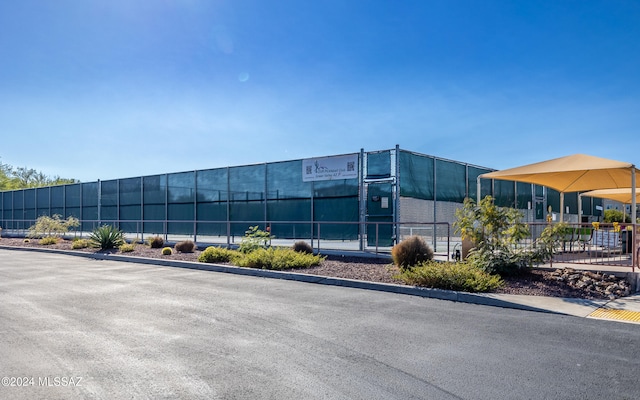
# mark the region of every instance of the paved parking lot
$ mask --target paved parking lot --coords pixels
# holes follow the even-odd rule
[[[2,383],[0,398],[88,398],[103,399],[136,398],[302,399],[317,398],[407,399],[630,398],[640,398],[636,373],[640,368],[640,329],[635,325],[473,305],[387,293],[202,271],[29,252],[0,250],[0,372]]]

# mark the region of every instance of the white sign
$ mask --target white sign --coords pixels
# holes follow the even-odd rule
[[[337,179],[350,179],[358,177],[358,154],[339,156],[319,158],[306,159],[302,161],[302,169],[303,182],[314,181],[332,180]]]

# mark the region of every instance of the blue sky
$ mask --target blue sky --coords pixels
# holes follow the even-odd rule
[[[640,2],[635,0],[563,1],[423,0],[419,1],[159,0],[7,0],[0,2],[0,162],[33,168],[45,173],[87,181],[358,152],[396,147],[493,168],[503,169],[580,152],[640,164]]]

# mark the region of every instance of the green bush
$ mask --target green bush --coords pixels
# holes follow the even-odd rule
[[[310,244],[304,241],[298,241],[293,244],[292,250],[297,252],[309,254],[313,254],[313,249]]]
[[[172,255],[173,253],[171,248],[169,247],[164,247],[162,250],[162,255]]]
[[[119,250],[124,253],[125,252],[133,252],[135,249],[135,243],[125,243],[119,246]]]
[[[89,237],[89,242],[92,246],[97,247],[103,250],[117,248],[125,243],[124,238],[123,232],[111,225],[102,225],[101,227],[95,228]]]
[[[536,257],[532,252],[519,250],[519,243],[530,236],[529,226],[523,222],[523,213],[513,208],[495,206],[493,197],[487,196],[477,204],[470,198],[465,199],[463,206],[455,211],[456,220],[454,224],[455,232],[460,233],[463,240],[468,240],[475,244],[475,248],[470,253],[468,261],[475,266],[489,273],[498,272],[508,274],[517,273],[520,268],[531,266]]]
[[[89,246],[89,242],[85,239],[76,238],[78,239],[73,238],[75,239],[72,241],[71,248],[73,249],[77,249],[86,248]]]
[[[263,269],[280,270],[296,268],[304,268],[319,265],[324,258],[323,256],[297,252],[289,248],[280,248],[273,247],[266,249],[261,248],[246,254],[240,258],[233,260],[235,264],[242,267],[258,268]]]
[[[42,245],[50,245],[57,244],[59,240],[60,239],[54,236],[47,236],[41,239],[40,239],[39,243]]]
[[[432,260],[434,256],[434,252],[426,243],[422,237],[414,235],[393,246],[391,253],[394,264],[402,270],[408,269],[425,261]]]
[[[609,209],[604,211],[603,222],[608,223],[618,222],[619,223],[631,223],[631,215],[626,215],[623,211],[615,209]]]
[[[266,231],[260,230],[258,226],[250,226],[248,230],[245,232],[245,236],[243,237],[239,246],[239,251],[246,254],[254,251],[261,248],[267,248],[272,238],[273,238],[268,230]]]
[[[210,246],[200,253],[198,257],[199,262],[209,263],[224,262],[229,262],[238,257],[239,253],[236,251],[225,248],[220,247]]]
[[[187,241],[183,241],[176,243],[174,247],[177,252],[186,253],[193,253],[196,247],[196,246],[194,242],[190,240],[185,240]]]
[[[162,248],[164,245],[164,240],[162,237],[158,236],[151,237],[153,238],[148,239],[148,243],[151,248]]]
[[[486,292],[494,290],[504,284],[499,275],[492,275],[466,262],[446,262],[428,261],[413,268],[405,270],[397,276],[400,279],[408,284],[433,288],[470,292]]]

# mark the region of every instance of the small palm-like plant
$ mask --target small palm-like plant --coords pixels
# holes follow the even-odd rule
[[[103,250],[117,248],[125,243],[124,236],[123,232],[111,225],[103,225],[93,230],[89,237],[89,241],[92,246],[98,247]]]

